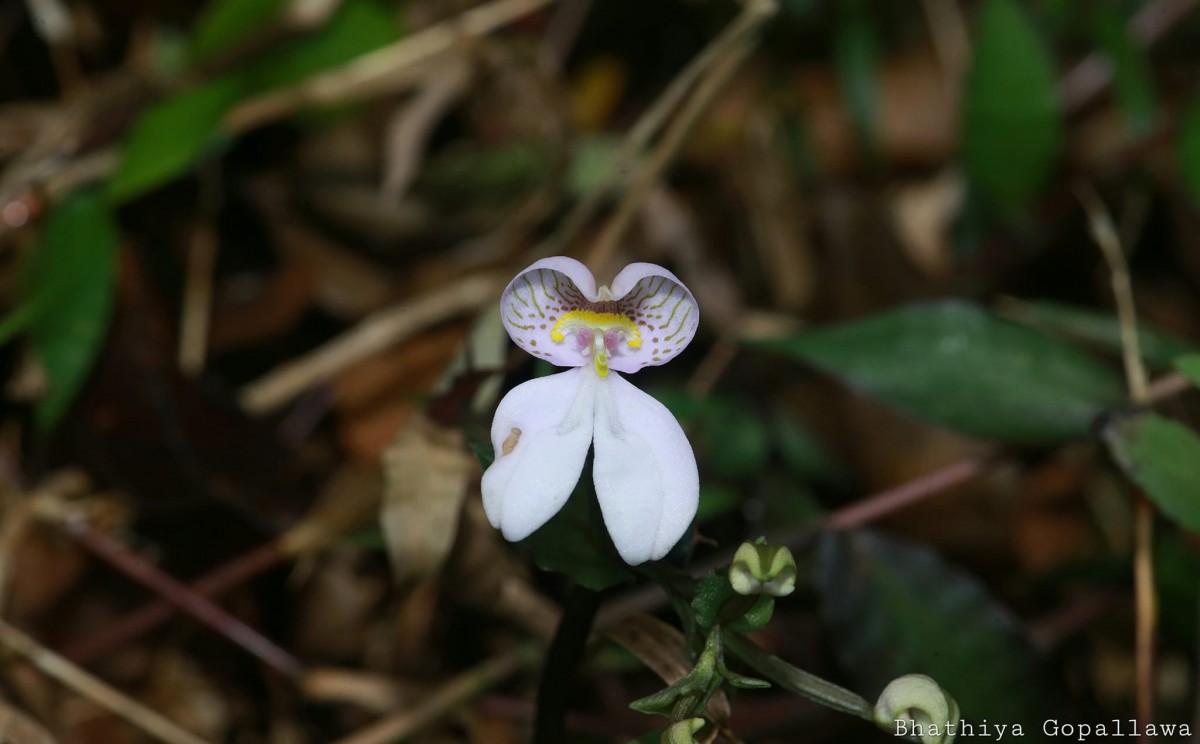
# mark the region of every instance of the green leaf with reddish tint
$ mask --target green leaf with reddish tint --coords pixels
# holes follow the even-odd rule
[[[762,345],[834,375],[852,387],[929,420],[972,435],[1019,444],[1043,444],[1084,435],[1105,410],[1124,401],[1124,387],[1115,373],[1072,345],[997,317],[973,304],[950,302],[913,305],[854,321],[802,333]]]
[[[1019,5],[1012,0],[985,0],[976,20],[973,55],[965,84],[963,107],[963,148],[969,176],[992,202],[1010,214],[1028,205],[1044,186],[1056,163],[1063,140],[1055,67],[1043,41]]]
[[[47,389],[35,408],[35,420],[39,431],[47,432],[57,424],[82,386],[105,339],[114,302],[118,232],[110,216],[96,195],[80,193],[70,197],[51,212],[38,244],[22,272],[21,293],[28,305],[36,308],[29,326],[29,336],[33,352],[44,372]]]
[[[1105,438],[1115,459],[1128,476],[1163,513],[1191,531],[1200,530],[1200,439],[1195,432],[1178,422],[1153,413],[1119,418],[1106,427]]]

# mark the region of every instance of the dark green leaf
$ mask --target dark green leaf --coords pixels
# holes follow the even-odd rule
[[[1105,429],[1105,438],[1115,459],[1126,473],[1164,513],[1189,530],[1200,530],[1200,437],[1184,425],[1153,413],[1117,419]]]
[[[36,407],[35,418],[38,427],[43,433],[53,428],[67,409],[85,379],[104,340],[113,306],[118,235],[110,216],[93,194],[77,194],[66,200],[51,213],[39,244],[22,274],[22,295],[37,308],[29,327],[32,348],[46,375],[47,391]]]
[[[834,37],[836,65],[841,91],[859,137],[869,150],[874,151],[877,137],[877,113],[879,56],[878,43],[871,16],[860,1],[838,4],[846,10]]]
[[[784,463],[795,473],[805,478],[818,479],[839,479],[844,475],[844,471],[812,431],[798,418],[780,409],[771,419],[771,433]]]
[[[1006,317],[1049,334],[1075,340],[1084,341],[1116,354],[1121,352],[1120,324],[1115,315],[1053,302],[1012,300],[1004,304],[1002,314]],[[1146,323],[1138,323],[1138,338],[1143,360],[1156,369],[1168,369],[1178,356],[1196,350],[1191,343]]]
[[[728,627],[734,631],[744,633],[756,632],[765,629],[770,622],[775,605],[775,598],[768,595],[759,595],[742,616],[731,619],[728,623]]]
[[[894,678],[914,672],[931,676],[960,704],[964,719],[978,722],[983,719],[1028,725],[1042,721],[1043,706],[1048,701],[1029,645],[1016,618],[973,577],[949,565],[927,549],[876,534],[866,532],[853,534],[827,534],[822,540],[816,582],[820,596],[821,613],[841,661],[864,690],[876,695]]]
[[[1150,67],[1141,49],[1131,39],[1123,19],[1110,7],[1100,6],[1097,10],[1097,19],[1095,31],[1099,45],[1114,67],[1113,84],[1117,99],[1133,132],[1144,136],[1152,130],[1157,116],[1157,102]]]
[[[1176,531],[1160,531],[1154,550],[1154,574],[1161,606],[1160,615],[1164,631],[1175,640],[1191,647],[1195,645],[1197,637],[1198,605],[1200,598],[1200,557],[1193,548],[1186,543]]]
[[[565,574],[582,587],[597,591],[631,580],[634,575],[617,555],[605,528],[592,489],[591,478],[584,477],[562,510],[525,540],[540,568]],[[591,473],[590,457],[582,472]]]
[[[963,117],[965,159],[970,176],[993,201],[1010,213],[1028,204],[1039,192],[1054,167],[1063,139],[1054,66],[1042,40],[1021,9],[1013,0],[986,0],[977,21],[973,56],[966,82]]]
[[[811,364],[868,393],[918,415],[969,434],[1024,444],[1044,443],[1082,435],[1105,409],[1124,400],[1123,385],[1114,373],[1074,347],[996,317],[975,306],[957,302],[909,306],[872,317],[814,331],[767,344],[769,348]]]
[[[1180,119],[1177,137],[1177,158],[1183,180],[1190,192],[1194,204],[1200,206],[1200,101],[1192,103],[1185,114]]]
[[[723,402],[705,417],[703,425],[705,446],[709,461],[717,473],[733,479],[745,478],[760,471],[766,463],[769,456],[770,443],[763,419],[752,410],[748,403]]]
[[[1200,354],[1186,354],[1174,360],[1173,364],[1177,371],[1185,377],[1195,386],[1200,387]]]
[[[400,33],[395,14],[375,0],[347,0],[322,29],[304,37],[293,40],[275,53],[265,58],[255,69],[255,81],[258,88],[270,89],[289,85],[305,79],[315,74],[344,64],[362,55],[380,48],[398,39]]]
[[[197,19],[188,54],[195,61],[201,61],[233,46],[277,16],[289,0],[212,0],[205,7]]]
[[[107,188],[107,195],[112,202],[120,203],[141,195],[186,172],[220,140],[220,123],[226,111],[246,91],[241,77],[231,76],[216,80],[168,99],[148,109],[134,126],[124,146],[119,164]]]
[[[711,571],[697,582],[694,597],[691,605],[696,623],[702,628],[710,628],[716,623],[722,606],[733,597],[739,596],[734,592],[725,571]]]

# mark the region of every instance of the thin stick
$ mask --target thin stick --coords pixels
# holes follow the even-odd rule
[[[564,253],[582,230],[592,219],[612,190],[632,168],[654,138],[666,125],[697,82],[734,45],[740,42],[746,32],[741,22],[735,21],[697,54],[638,119],[624,139],[609,168],[599,183],[570,212],[552,237],[544,243],[540,252],[546,255]],[[745,19],[744,13],[738,20]]]
[[[1153,532],[1154,506],[1139,493],[1135,509],[1134,538],[1134,577],[1136,625],[1135,634],[1136,714],[1141,727],[1153,722],[1155,701],[1155,641],[1158,617],[1158,611],[1153,562]],[[1131,401],[1136,405],[1144,405],[1148,398],[1147,374],[1140,354],[1133,290],[1127,263],[1119,236],[1107,208],[1091,185],[1082,182],[1076,185],[1076,193],[1088,216],[1090,229],[1108,265],[1119,319],[1124,364]]]
[[[35,640],[0,618],[0,642],[29,661],[48,676],[82,696],[113,713],[158,740],[170,744],[205,744],[205,740],[179,726],[165,717],[124,694],[36,642]]]
[[[950,465],[892,488],[874,494],[834,511],[821,522],[820,529],[834,531],[850,529],[876,520],[886,515],[953,487],[974,479],[985,472],[1000,458],[996,452],[956,461]],[[792,533],[790,542],[803,542],[800,535]]]
[[[402,741],[510,676],[527,663],[531,656],[529,649],[516,649],[488,660],[453,678],[419,705],[383,719],[345,738],[338,740],[333,744],[388,744]]]
[[[81,664],[87,664],[155,629],[180,611],[178,605],[159,597],[111,621],[94,632],[62,649],[63,656]],[[288,558],[279,548],[277,541],[272,541],[256,548],[203,575],[191,585],[191,590],[205,597],[214,598],[283,563]]]
[[[360,57],[346,65],[307,79],[295,86],[260,96],[235,107],[224,119],[224,128],[231,133],[239,133],[286,116],[304,107],[349,102],[396,91],[415,81],[414,73],[420,65],[466,40],[480,37],[552,3],[555,0],[495,0],[416,33],[388,46]]]
[[[742,12],[731,25],[727,45],[719,49],[711,71],[702,80],[635,177],[616,212],[609,220],[590,252],[586,263],[595,268],[605,265],[611,258],[619,242],[649,193],[686,139],[696,122],[731,78],[751,51],[749,40],[761,25],[776,12],[777,7],[773,0],[751,0],[744,5]]]
[[[211,601],[159,569],[108,536],[96,530],[81,519],[63,521],[61,526],[85,548],[129,577],[149,588],[199,621],[235,643],[254,656],[286,676],[298,677],[303,666],[293,656],[242,621],[234,617]]]
[[[373,314],[353,328],[306,355],[285,364],[245,387],[241,395],[241,406],[251,414],[264,414],[284,404],[312,386],[331,377],[347,367],[371,355],[396,344],[429,327],[463,313],[495,302],[495,296],[505,281],[496,274],[481,274],[467,277],[428,293],[408,303]]]
[[[178,352],[178,363],[183,374],[189,377],[199,375],[204,369],[206,362],[213,292],[214,272],[219,244],[218,234],[214,224],[219,206],[220,194],[220,174],[215,165],[202,170],[202,189],[200,215],[194,226],[187,250],[187,265],[180,323],[180,336]]]
[[[1059,86],[1060,98],[1067,112],[1076,111],[1090,103],[1113,81],[1114,69],[1111,61],[1103,52],[1097,51],[1088,55],[1071,69],[1061,80]],[[1128,23],[1127,29],[1130,36],[1138,45],[1144,48],[1153,45],[1195,8],[1198,0],[1159,0],[1142,6]]]

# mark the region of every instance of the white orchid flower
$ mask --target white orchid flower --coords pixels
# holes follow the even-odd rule
[[[579,479],[590,444],[595,443],[593,479],[604,522],[620,556],[631,566],[664,557],[689,527],[698,507],[699,479],[694,453],[679,423],[664,406],[619,375],[665,363],[680,353],[696,334],[699,311],[691,292],[671,272],[650,263],[628,264],[608,286],[598,287],[590,271],[580,262],[565,256],[538,260],[516,276],[501,295],[503,324],[515,343],[529,353],[571,370],[525,382],[508,393],[498,406],[490,434],[497,458],[482,477],[482,496],[488,518],[510,542],[526,538],[563,507]]]

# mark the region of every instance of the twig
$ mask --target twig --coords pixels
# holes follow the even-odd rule
[[[62,651],[64,656],[78,663],[87,664],[151,631],[176,614],[179,606],[163,598],[157,598],[119,617],[80,640],[65,647]],[[277,541],[272,541],[244,554],[196,580],[191,586],[191,591],[206,597],[216,597],[283,563],[287,557],[279,548]]]
[[[61,526],[85,548],[129,577],[149,588],[199,621],[235,643],[254,656],[286,676],[297,677],[302,671],[301,663],[283,649],[240,620],[234,617],[214,603],[146,561],[106,535],[96,530],[81,519],[68,519]]]
[[[1000,459],[1000,454],[994,452],[957,461],[950,465],[892,488],[877,493],[834,511],[821,522],[820,529],[830,531],[851,529],[876,520],[897,510],[980,476]],[[790,543],[803,543],[810,539],[811,530],[799,534],[792,532],[784,539]]]
[[[1077,111],[1092,101],[1113,81],[1114,69],[1111,61],[1103,51],[1094,51],[1074,66],[1060,81],[1059,94],[1066,111]],[[1198,0],[1160,0],[1142,6],[1129,22],[1127,28],[1132,39],[1143,48],[1153,45],[1195,8]]]
[[[685,391],[694,398],[702,398],[707,396],[715,386],[717,382],[736,357],[738,350],[737,339],[724,336],[717,339],[706,355],[697,366],[685,386]]]
[[[205,744],[205,740],[179,726],[165,717],[124,694],[36,642],[35,640],[6,622],[0,619],[0,642],[29,661],[48,676],[113,713],[156,739],[169,744]]]
[[[241,404],[246,411],[253,414],[264,414],[282,405],[313,385],[329,378],[348,366],[391,346],[435,324],[495,301],[495,296],[505,280],[496,274],[482,274],[468,277],[428,293],[408,303],[373,314],[351,329],[310,353],[285,364],[245,387],[241,395]]]
[[[453,678],[419,705],[383,719],[345,738],[338,740],[333,744],[389,744],[402,741],[513,674],[533,657],[529,648],[519,648],[490,659]]]
[[[216,165],[203,169],[200,214],[193,228],[187,248],[187,265],[180,321],[180,335],[178,353],[178,363],[183,374],[190,377],[198,375],[203,371],[206,362],[213,293],[213,278],[219,244],[218,234],[215,225],[220,197],[220,173]]]
[[[304,80],[296,86],[265,94],[236,106],[225,118],[224,127],[228,132],[239,133],[286,116],[303,107],[349,102],[394,91],[410,84],[416,79],[414,73],[420,65],[466,40],[482,36],[550,4],[554,0],[495,0],[408,36],[400,41],[360,57],[346,65]]]
[[[1134,539],[1134,553],[1136,703],[1137,718],[1142,727],[1154,721],[1155,689],[1155,641],[1158,618],[1157,594],[1154,579],[1153,550],[1154,506],[1140,493],[1135,506]],[[1140,353],[1133,291],[1126,258],[1116,229],[1108,211],[1091,185],[1082,182],[1076,185],[1076,193],[1087,214],[1092,235],[1108,264],[1120,327],[1124,364],[1131,401],[1136,405],[1144,405],[1148,398],[1147,374]]]
[[[773,0],[749,0],[738,17],[731,25],[725,44],[718,51],[712,67],[700,82],[633,179],[617,210],[610,219],[588,255],[587,263],[595,269],[607,264],[628,227],[648,194],[684,142],[699,118],[729,81],[751,51],[749,41],[762,24],[776,12],[777,6]]]
[[[592,0],[564,0],[556,9],[546,29],[539,52],[539,61],[545,71],[558,74],[564,65],[592,6]]]
[[[607,171],[599,183],[573,208],[553,235],[541,247],[539,252],[546,255],[564,253],[583,229],[590,222],[609,193],[632,168],[654,138],[666,125],[697,82],[734,45],[740,43],[746,32],[742,23],[736,20],[696,55],[640,117],[627,134]],[[744,22],[744,12],[738,19]]]

